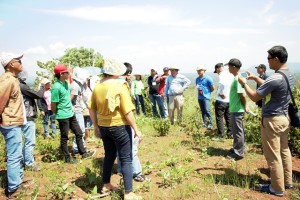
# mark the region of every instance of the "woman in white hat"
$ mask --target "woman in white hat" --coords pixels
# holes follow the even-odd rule
[[[136,79],[132,82],[131,89],[131,93],[135,101],[136,112],[138,116],[140,113],[139,103],[141,106],[143,114],[146,115],[146,113],[144,101],[143,95],[144,93],[144,85],[142,81],[142,74],[139,72],[138,72],[134,74],[135,78]]]
[[[133,112],[134,108],[130,95],[130,89],[126,81],[117,78],[125,73],[126,69],[125,65],[121,64],[114,60],[105,58],[103,66],[103,74],[104,78],[95,87],[92,93],[91,101],[89,107],[90,114],[94,127],[95,136],[101,137],[103,141],[105,153],[102,176],[103,186],[101,193],[106,194],[117,188],[110,183],[112,168],[117,154],[117,152],[121,163],[121,171],[123,176],[125,191],[124,200],[134,199],[139,199],[141,198],[132,192],[132,179],[133,175],[132,168],[132,136],[131,127],[134,129],[135,135],[141,141],[142,137],[141,133],[138,129],[135,120]]]

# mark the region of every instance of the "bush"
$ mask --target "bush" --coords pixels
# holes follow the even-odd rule
[[[165,136],[169,133],[170,125],[171,125],[169,120],[162,119],[158,119],[153,121],[153,126],[155,130],[159,133],[159,136]]]

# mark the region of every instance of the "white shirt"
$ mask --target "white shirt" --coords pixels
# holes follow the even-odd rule
[[[232,74],[225,70],[223,70],[219,75],[219,80],[218,84],[217,95],[216,100],[227,103],[229,103],[229,98],[230,88],[233,81],[234,76]],[[225,94],[225,99],[223,99],[219,96],[223,94],[224,96]]]

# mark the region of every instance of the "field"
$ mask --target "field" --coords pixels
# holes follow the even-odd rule
[[[137,117],[137,124],[145,137],[139,147],[139,158],[143,167],[143,173],[152,180],[142,183],[134,182],[134,191],[145,199],[155,200],[172,199],[218,199],[223,200],[228,199],[300,199],[300,159],[294,153],[293,162],[293,172],[295,188],[286,191],[283,198],[279,198],[268,194],[263,194],[256,190],[256,184],[261,183],[267,183],[269,172],[260,144],[259,129],[260,115],[256,116],[246,115],[245,119],[247,150],[246,158],[239,161],[232,161],[224,159],[232,145],[233,139],[227,139],[223,141],[215,141],[211,139],[216,133],[216,127],[210,131],[201,127],[200,111],[197,104],[195,91],[192,86],[185,94],[184,121],[181,125],[172,126],[166,121],[146,116]],[[91,159],[81,160],[79,164],[73,165],[64,163],[59,149],[59,137],[44,139],[41,134],[42,130],[41,120],[37,120],[37,144],[35,150],[35,158],[44,169],[38,172],[26,171],[25,176],[33,179],[35,184],[20,194],[19,199],[95,199],[102,186],[101,175],[104,152],[102,141],[96,138],[91,142],[87,143],[88,148],[97,150],[96,156]],[[0,174],[1,192],[0,199],[5,199],[4,190],[7,184],[6,174],[5,147],[2,136],[0,142]],[[115,165],[112,176],[112,182],[123,188],[121,177],[117,174]],[[113,194],[102,199],[123,199],[122,191]],[[259,114],[259,109],[258,111],[253,103],[252,110]],[[149,104],[146,110],[150,113]],[[69,145],[71,149],[71,139]]]

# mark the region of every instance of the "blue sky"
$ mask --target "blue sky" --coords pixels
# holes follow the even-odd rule
[[[150,68],[155,68],[161,71],[164,66],[179,66],[182,72],[195,72],[196,66],[203,66],[212,72],[215,64],[219,62],[227,62],[232,58],[239,58],[242,62],[245,69],[261,63],[267,64],[267,50],[276,45],[282,45],[286,47],[289,53],[289,62],[300,62],[300,55],[299,51],[300,43],[300,0],[254,0],[250,1],[228,0],[224,1],[218,0],[202,1],[204,0],[184,1],[175,0],[169,1],[137,1],[60,0],[45,1],[33,0],[0,0],[0,52],[24,53],[24,68],[32,74],[37,70],[36,61],[46,61],[61,56],[66,48],[83,46],[87,48],[92,48],[99,52],[105,57],[115,58],[121,62],[131,62],[135,70],[144,73],[149,73]]]

